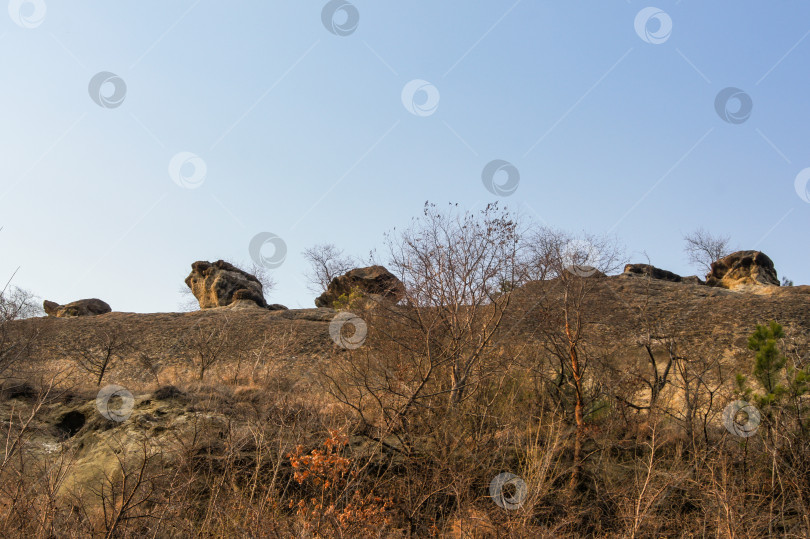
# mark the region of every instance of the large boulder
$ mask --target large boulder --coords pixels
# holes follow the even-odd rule
[[[371,296],[395,303],[404,298],[405,290],[403,283],[383,266],[375,265],[367,267],[353,269],[341,276],[333,278],[325,292],[315,300],[315,306],[320,307],[332,307],[334,302],[342,295],[356,291],[365,296]]]
[[[240,307],[253,306],[264,308],[269,308],[263,296],[263,288],[261,282],[254,276],[222,260],[211,263],[206,261],[197,261],[192,264],[192,271],[184,281],[198,301],[201,309],[205,309],[235,305]]]
[[[44,310],[47,315],[53,317],[64,317],[93,316],[111,312],[111,307],[105,302],[96,298],[78,300],[62,305],[52,301],[45,300],[43,303]]]
[[[648,264],[627,264],[624,268],[624,275],[636,275],[648,277],[653,279],[664,280],[672,282],[682,282],[683,278],[681,276],[669,271],[658,268]]]
[[[732,253],[712,263],[711,270],[707,275],[706,285],[731,289],[744,288],[753,286],[757,287],[771,285],[776,286],[780,285],[773,262],[769,257],[760,251],[748,250]]]

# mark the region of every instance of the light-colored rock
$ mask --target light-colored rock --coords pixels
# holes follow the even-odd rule
[[[747,250],[732,253],[712,263],[711,270],[707,275],[706,284],[710,286],[720,287],[732,290],[743,291],[749,290],[753,287],[772,286],[781,286],[772,260],[761,251]]]
[[[244,301],[251,302],[262,308],[267,308],[267,304],[264,298],[262,284],[256,277],[222,260],[212,263],[205,261],[197,261],[192,264],[192,270],[185,281],[198,301],[201,309],[205,309],[228,306],[235,301]]]

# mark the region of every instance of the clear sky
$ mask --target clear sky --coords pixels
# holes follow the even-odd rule
[[[731,236],[734,247],[764,250],[779,271],[799,284],[810,284],[810,205],[803,170],[810,167],[810,73],[810,4],[806,1],[557,1],[378,2],[172,0],[115,2],[11,0],[7,14],[0,12],[0,276],[9,276],[20,265],[14,284],[61,303],[87,297],[104,298],[116,311],[174,311],[182,299],[178,291],[194,260],[250,261],[250,240],[263,231],[279,236],[287,248],[286,260],[271,271],[279,286],[269,299],[293,307],[311,307],[314,296],[305,286],[302,250],[317,243],[333,243],[358,256],[382,246],[383,233],[418,214],[426,200],[474,208],[496,199],[542,223],[573,231],[617,234],[633,261],[646,262],[686,275],[695,273],[684,258],[682,235],[698,227]],[[510,162],[519,173],[517,189],[499,196],[485,189],[481,171],[494,159]],[[716,105],[717,95],[730,86],[735,96]],[[272,244],[261,252],[272,260]]]

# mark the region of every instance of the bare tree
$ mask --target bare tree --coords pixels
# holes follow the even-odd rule
[[[593,292],[601,280],[600,276],[616,270],[622,264],[621,251],[615,241],[610,238],[587,235],[576,237],[561,231],[541,227],[529,239],[530,249],[526,266],[529,272],[528,277],[546,282],[540,283],[542,288],[538,295],[537,308],[541,313],[542,322],[537,329],[544,337],[546,349],[559,363],[559,378],[570,385],[574,394],[574,417],[576,432],[570,487],[572,491],[578,486],[580,477],[582,445],[586,426],[586,405],[587,401],[585,377],[590,359],[601,351],[588,346],[587,331],[587,310],[585,301]]]
[[[644,351],[637,361],[625,361],[618,364],[610,358],[601,366],[616,377],[616,383],[612,384],[611,392],[616,400],[637,411],[646,410],[649,415],[653,413],[657,400],[667,385],[671,383],[670,377],[673,373],[673,368],[681,358],[678,352],[678,343],[675,337],[675,331],[652,301],[653,293],[651,289],[652,277],[648,275],[645,280],[645,291],[642,302],[638,306],[638,336],[635,344]],[[640,392],[647,398],[646,404],[637,402],[636,398]]]
[[[115,360],[122,358],[124,354],[131,350],[132,344],[131,338],[118,328],[109,328],[97,327],[77,335],[69,346],[72,355],[80,367],[95,377],[98,386],[100,386],[105,375]]]
[[[161,453],[145,439],[139,440],[137,457],[121,440],[113,439],[114,444],[107,442],[117,461],[116,470],[112,473],[104,471],[102,480],[88,488],[89,492],[95,496],[102,511],[102,521],[104,538],[130,535],[122,532],[132,523],[150,518],[155,510],[156,492],[158,480],[167,473],[161,470]],[[80,508],[87,516],[87,509],[81,504]]]
[[[399,275],[405,286],[405,300],[413,309],[411,316],[421,331],[433,367],[448,367],[450,380],[449,399],[451,406],[461,402],[468,388],[473,370],[487,351],[508,307],[512,293],[503,283],[516,283],[520,274],[518,225],[510,213],[493,202],[477,213],[467,211],[460,215],[453,206],[446,212],[440,211],[435,205],[426,203],[422,216],[414,220],[411,226],[397,234],[387,234],[387,241],[391,255],[392,270]]]
[[[684,249],[687,255],[689,263],[695,265],[708,274],[711,270],[711,264],[715,261],[730,253],[729,247],[730,237],[726,236],[716,236],[707,231],[702,228],[698,229],[688,234],[684,235],[684,240],[686,244]]]
[[[262,286],[262,291],[266,301],[270,293],[276,289],[277,284],[266,267],[251,261],[249,265],[233,264],[233,265],[254,276],[258,279]]]
[[[515,282],[520,271],[518,226],[509,213],[493,204],[477,212],[460,212],[455,206],[444,210],[427,203],[422,214],[403,230],[394,230],[385,235],[390,257],[386,265],[404,282],[404,302],[380,302],[372,306],[361,306],[357,316],[367,328],[367,336],[358,346],[336,352],[319,371],[328,382],[328,390],[335,398],[358,414],[362,427],[358,433],[394,451],[413,452],[420,436],[442,436],[449,425],[461,426],[453,418],[482,399],[497,364],[504,360],[494,349],[493,341],[509,307],[513,291],[502,291],[502,282]],[[440,462],[442,455],[433,455]]]
[[[0,322],[23,319],[37,316],[42,314],[42,310],[35,302],[36,298],[32,292],[16,287],[9,287],[8,282],[6,287],[0,291]]]
[[[319,294],[327,288],[332,279],[345,273],[357,265],[357,260],[353,257],[344,254],[344,251],[338,248],[333,244],[319,244],[305,250],[302,254],[311,267],[310,271],[306,276],[309,283],[310,290]]]
[[[177,289],[181,297],[181,298],[177,306],[178,311],[183,312],[191,312],[199,309],[199,303],[197,299],[193,294],[190,288],[185,285],[183,285]]]
[[[203,380],[207,371],[215,364],[233,352],[236,344],[229,319],[226,315],[222,320],[201,320],[183,339],[189,353],[197,371],[199,380]]]
[[[34,302],[34,296],[31,292],[15,287],[9,287],[10,280],[0,292],[0,376],[15,363],[27,355],[38,336],[39,330],[29,324],[21,324],[19,321],[40,314],[40,309]]]

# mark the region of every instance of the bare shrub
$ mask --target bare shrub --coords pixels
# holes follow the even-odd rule
[[[35,297],[31,292],[15,287],[11,287],[8,281],[0,293],[0,385],[4,381],[4,374],[11,369],[13,365],[28,357],[32,347],[38,339],[40,330],[24,320],[40,314],[42,309],[34,302]]]
[[[156,518],[153,514],[157,500],[157,491],[161,477],[167,473],[162,467],[160,451],[144,438],[134,447],[121,440],[113,440],[111,450],[117,461],[118,466],[113,473],[104,473],[103,477],[97,484],[90,487],[90,492],[96,499],[96,504],[100,509],[100,529],[106,538],[138,533],[151,528],[148,518]],[[97,520],[94,510],[82,504],[83,511],[89,522]]]
[[[459,404],[470,386],[473,370],[487,351],[509,305],[512,284],[517,282],[521,273],[519,254],[519,229],[514,217],[493,202],[477,213],[467,212],[459,215],[453,207],[444,212],[431,204],[426,204],[421,218],[415,219],[409,228],[387,236],[392,271],[400,277],[406,288],[405,300],[409,307],[400,316],[415,324],[425,345],[423,352],[428,358],[431,370],[445,371],[449,377],[449,403]]]
[[[124,357],[133,348],[133,337],[125,332],[122,328],[110,327],[92,327],[83,332],[71,334],[69,346],[70,354],[75,360],[79,367],[94,377],[97,386],[101,385],[104,377],[115,361]]]
[[[617,269],[621,264],[621,251],[614,239],[585,235],[578,237],[556,230],[543,228],[536,231],[531,237],[527,266],[530,277],[534,278],[543,289],[537,295],[536,304],[530,307],[539,311],[541,321],[536,330],[543,335],[546,352],[557,361],[558,369],[556,378],[570,387],[573,393],[573,414],[576,430],[570,486],[572,491],[578,487],[582,462],[582,444],[585,436],[587,407],[598,398],[598,394],[589,394],[589,387],[585,379],[590,360],[604,353],[606,349],[593,342],[589,342],[588,323],[588,314],[585,301],[600,285],[602,276]]]
[[[347,272],[357,265],[358,261],[354,258],[347,255],[333,244],[318,244],[303,251],[304,258],[310,266],[310,271],[306,275],[310,290],[317,294],[324,292],[334,278]]]
[[[199,381],[203,380],[207,371],[217,363],[234,353],[237,349],[236,334],[228,316],[202,319],[182,338],[187,353],[195,367]]]
[[[694,231],[685,235],[684,236],[685,245],[684,250],[686,252],[689,263],[694,265],[707,274],[711,271],[711,264],[715,261],[725,256],[731,252],[729,247],[730,237],[724,236],[714,235],[702,228],[699,228]]]

